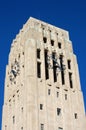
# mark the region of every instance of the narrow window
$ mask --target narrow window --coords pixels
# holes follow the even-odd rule
[[[55,57],[56,54],[54,52],[52,53],[53,63],[53,70],[54,82],[57,82],[57,69]]]
[[[19,91],[20,90],[17,90],[17,94]]]
[[[67,94],[65,94],[65,100],[67,100]]]
[[[24,55],[24,52],[21,53]]]
[[[24,68],[24,65],[21,66]]]
[[[58,42],[58,48],[61,49],[61,44],[62,43]]]
[[[14,81],[14,84],[16,84],[16,81]]]
[[[41,78],[41,63],[39,62],[37,62],[37,77],[40,78]]]
[[[66,84],[65,83],[64,75],[63,62],[63,55],[60,55],[60,63],[61,69],[61,73],[62,85]]]
[[[44,124],[41,124],[41,130],[44,130]]]
[[[46,43],[47,43],[47,38],[45,37],[43,37],[43,42]]]
[[[7,125],[5,125],[5,130],[7,130]]]
[[[40,49],[37,49],[37,58],[40,59]]]
[[[54,40],[51,40],[51,46],[54,46]]]
[[[21,127],[21,130],[23,130],[23,127]]]
[[[59,97],[59,92],[56,92],[57,97]]]
[[[51,32],[51,30],[49,29],[50,34]]]
[[[58,37],[58,33],[56,33],[57,35]]]
[[[21,111],[23,114],[23,107],[21,107]]]
[[[74,115],[75,119],[79,118],[78,117],[76,112]]]
[[[9,85],[6,86],[9,87]]]
[[[48,95],[50,95],[50,89],[48,89]]]
[[[69,76],[70,88],[73,88],[72,78],[72,74],[73,73],[69,72]]]
[[[61,115],[61,108],[57,108],[57,114],[58,116]]]
[[[18,59],[20,58],[20,54],[19,52]]]
[[[46,50],[44,51],[45,63],[45,78],[46,80],[49,79],[49,71],[47,59],[48,59],[48,51]]]
[[[43,110],[43,104],[40,104],[40,110]]]
[[[71,61],[69,60],[67,61],[68,65],[68,69],[71,69]]]
[[[11,99],[9,99],[9,102],[11,102]]]
[[[62,127],[58,127],[58,130],[63,130],[63,128]]]
[[[15,116],[13,116],[13,125],[15,122]]]

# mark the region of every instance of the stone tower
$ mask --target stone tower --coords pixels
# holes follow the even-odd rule
[[[8,64],[6,68],[5,88],[4,99],[3,111],[2,124],[2,130],[86,130],[85,125],[85,115],[83,99],[82,91],[81,91],[79,75],[77,61],[75,54],[73,53],[72,44],[69,38],[68,32],[64,30],[51,25],[36,19],[30,18],[20,31],[13,42],[11,46],[11,50],[9,56]]]

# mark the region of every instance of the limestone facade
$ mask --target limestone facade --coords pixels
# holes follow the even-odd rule
[[[4,97],[3,113],[2,122],[2,130],[86,130],[85,123],[85,113],[82,93],[80,83],[78,68],[76,56],[73,52],[72,43],[69,38],[68,32],[64,30],[51,25],[31,17],[30,18],[20,31],[14,40],[11,46],[11,50],[9,56],[8,64],[6,68],[5,88]]]

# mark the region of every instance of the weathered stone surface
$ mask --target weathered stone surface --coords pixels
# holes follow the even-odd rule
[[[81,89],[78,69],[77,60],[75,55],[73,52],[72,44],[69,38],[68,32],[64,30],[51,25],[31,17],[23,27],[18,34],[12,44],[7,67],[6,68],[5,89],[4,100],[3,111],[2,126],[2,130],[86,130],[84,105],[83,101],[83,97]],[[60,59],[60,55],[62,55],[62,64],[64,64],[66,69],[62,73],[62,70],[57,69],[53,73],[53,61],[56,66],[55,61],[51,58],[53,51],[56,59],[61,68]],[[47,49],[47,61],[48,65],[47,69],[49,72],[49,79],[45,79],[45,58],[44,53]],[[40,63],[41,69],[41,76],[39,79],[37,76],[37,62]],[[40,49],[40,58],[37,58],[37,49]],[[54,82],[54,73],[57,74],[57,81]],[[44,43],[43,38],[47,39],[46,43]],[[62,83],[62,77],[64,77],[63,85]],[[64,75],[61,77],[61,73]],[[68,66],[69,63],[69,68]]]

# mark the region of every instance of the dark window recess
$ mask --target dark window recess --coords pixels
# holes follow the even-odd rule
[[[14,84],[16,84],[16,81],[14,81]]]
[[[62,43],[58,42],[58,48],[61,49],[61,44]]]
[[[71,61],[69,60],[67,61],[68,65],[68,69],[71,69]]]
[[[58,33],[56,33],[57,35],[58,37]]]
[[[51,30],[49,29],[50,34],[51,32]]]
[[[9,99],[9,102],[11,102],[11,99]]]
[[[67,94],[65,94],[65,100],[67,100]]]
[[[61,73],[62,85],[66,84],[65,83],[64,75],[63,62],[63,55],[60,55],[60,63],[61,69]]]
[[[21,127],[21,130],[23,130],[23,127]]]
[[[37,77],[40,78],[41,78],[41,63],[39,62],[37,62]]]
[[[61,113],[61,108],[57,108],[57,115],[59,116]]]
[[[39,130],[44,130],[44,124],[41,124],[41,129]]]
[[[57,67],[56,64],[57,66],[55,59],[55,55],[56,55],[53,51],[52,55],[53,61],[53,70],[54,82],[57,82]]]
[[[13,125],[15,122],[15,116],[13,116]]]
[[[24,68],[24,65],[21,66]]]
[[[15,97],[15,95],[12,96]]]
[[[51,46],[54,46],[54,40],[51,40]]]
[[[70,88],[73,88],[72,76],[72,74],[73,73],[69,72],[69,76]]]
[[[23,107],[21,107],[21,111],[23,112]]]
[[[59,92],[56,92],[57,96],[58,98],[59,96]]]
[[[37,49],[37,58],[41,59],[40,58],[40,49]]]
[[[62,127],[58,127],[58,130],[63,130],[63,128]]]
[[[48,95],[50,95],[51,90],[49,88],[48,91]]]
[[[47,59],[48,59],[48,51],[46,50],[44,51],[45,61],[45,78],[46,80],[49,79],[49,71]]]
[[[5,125],[5,130],[7,130],[7,125]]]
[[[17,90],[17,94],[19,91],[20,90]]]
[[[43,104],[40,104],[40,110],[44,109],[43,108]]]
[[[47,43],[47,38],[45,37],[43,37],[43,42],[46,43]]]
[[[18,58],[20,58],[20,54],[19,52]]]
[[[76,112],[74,115],[75,119],[79,118],[78,117]]]

